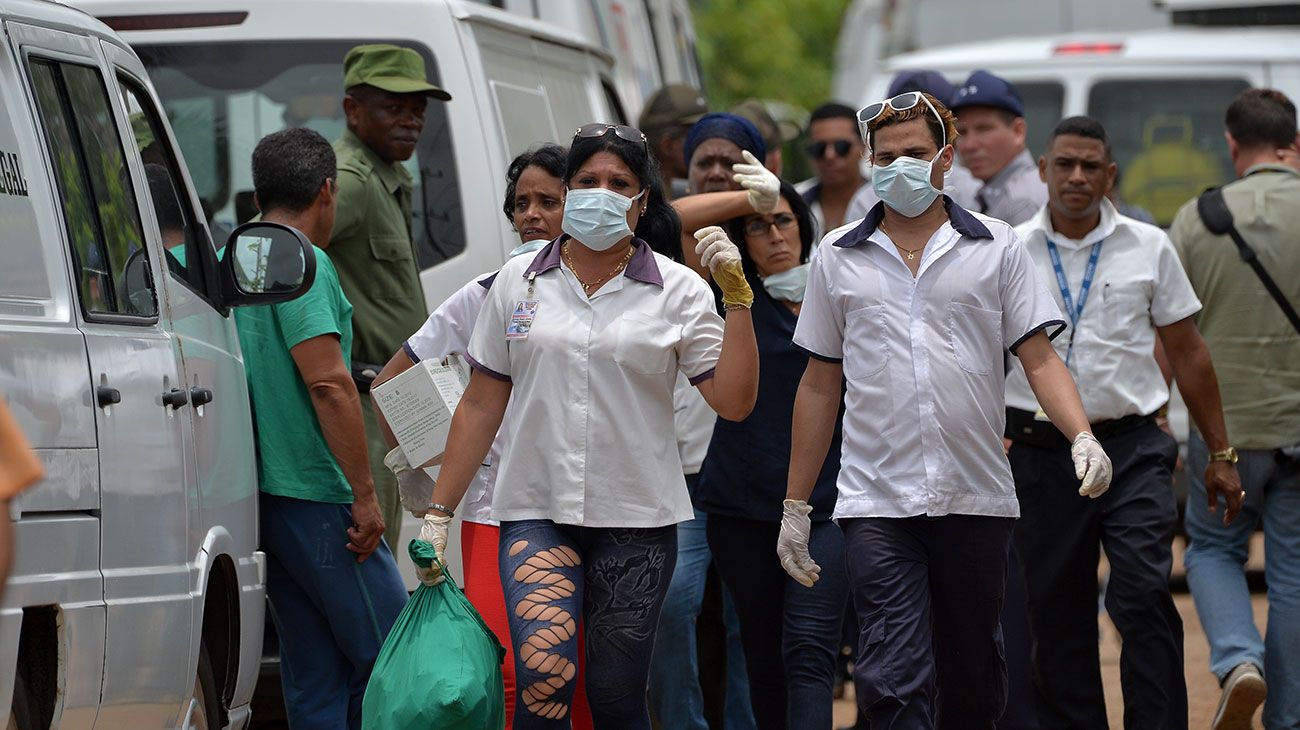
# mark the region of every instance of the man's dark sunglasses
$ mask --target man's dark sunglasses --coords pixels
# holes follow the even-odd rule
[[[574,135],[574,139],[583,138],[597,138],[602,137],[612,130],[621,139],[644,146],[648,149],[647,138],[640,130],[626,125],[616,125],[604,123],[590,123],[579,127]]]
[[[806,149],[809,155],[814,159],[822,159],[828,147],[833,149],[836,157],[845,157],[852,148],[853,142],[845,139],[839,139],[832,142],[819,141],[809,144]]]

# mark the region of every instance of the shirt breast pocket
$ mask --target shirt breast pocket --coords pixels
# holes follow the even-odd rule
[[[845,323],[843,372],[847,379],[856,380],[871,377],[883,371],[889,361],[889,352],[886,341],[886,312],[885,305],[879,304],[864,307],[847,313]]]
[[[680,338],[680,328],[648,314],[636,312],[629,312],[622,315],[618,324],[617,340],[615,350],[615,360],[624,368],[635,373],[649,375],[664,373],[667,369],[672,355]]]
[[[410,293],[404,285],[412,254],[409,241],[405,237],[395,234],[371,234],[369,238],[370,254],[376,263],[368,278],[372,279],[371,293],[378,298],[401,298]]]
[[[1150,303],[1144,286],[1138,282],[1128,284],[1110,284],[1105,287],[1103,293],[1103,312],[1106,331],[1110,333],[1128,335],[1130,329],[1149,319],[1150,315]]]
[[[999,355],[1002,348],[1001,323],[1001,313],[958,302],[951,302],[949,306],[949,340],[957,363],[964,371],[978,375],[987,375],[991,373],[995,362],[1001,362]]]

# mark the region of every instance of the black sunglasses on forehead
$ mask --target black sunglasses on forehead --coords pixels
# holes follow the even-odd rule
[[[814,159],[821,159],[828,148],[832,149],[836,157],[844,157],[848,154],[852,147],[852,141],[844,139],[839,139],[831,142],[821,141],[810,143],[806,148],[807,153]]]
[[[648,149],[647,139],[643,132],[635,128],[625,125],[618,125],[603,123],[590,123],[577,128],[573,139],[584,138],[597,138],[602,137],[612,130],[620,138],[629,142],[640,144]]]
[[[888,99],[870,104],[860,109],[857,114],[859,130],[864,141],[868,139],[870,124],[884,114],[887,107],[899,112],[908,111],[923,102],[930,110],[938,122],[942,131],[943,143],[942,147],[946,146],[946,126],[942,118],[933,105],[922,92],[912,91],[900,94]]]

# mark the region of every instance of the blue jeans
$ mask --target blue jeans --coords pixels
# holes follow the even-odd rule
[[[653,528],[590,528],[556,524],[546,519],[502,522],[499,557],[516,669],[516,706],[513,730],[558,730],[571,727],[569,713],[575,689],[578,616],[582,617],[585,635],[585,669],[587,698],[596,730],[651,730],[645,695],[658,618],[676,558],[676,526]]]
[[[736,518],[713,514],[708,521],[709,543],[722,579],[735,598],[740,620],[754,716],[760,730],[831,730],[833,719],[833,692],[848,593],[844,539],[841,529],[831,521],[812,522],[808,550],[822,570],[812,588],[801,586],[784,572],[774,549],[781,523]]]
[[[1230,526],[1222,525],[1223,501],[1215,513],[1209,513],[1203,476],[1209,453],[1203,440],[1194,430],[1189,440],[1187,466],[1189,489],[1185,522],[1190,541],[1185,557],[1188,581],[1211,651],[1211,671],[1222,680],[1238,664],[1249,662],[1261,667],[1269,687],[1262,720],[1266,728],[1300,728],[1300,453],[1271,450],[1242,450],[1237,465],[1246,495],[1244,507]],[[1249,539],[1262,519],[1265,538],[1265,568],[1268,587],[1267,637],[1263,640],[1253,621],[1251,599],[1243,569],[1248,556]]]
[[[696,621],[701,611],[708,568],[712,558],[707,537],[707,514],[696,509],[694,520],[677,525],[678,559],[660,619],[651,670],[649,689],[650,701],[660,725],[667,730],[708,730],[704,715],[697,654]],[[724,589],[724,623],[727,631],[726,692],[724,715],[724,730],[753,730],[756,724],[749,703],[750,692],[740,634],[740,625],[729,593]]]
[[[408,598],[392,555],[384,542],[364,563],[357,563],[354,554],[347,550],[347,530],[352,524],[350,505],[313,502],[263,493],[259,494],[261,546],[268,556],[267,593],[279,643],[282,683],[288,722],[291,728],[360,728],[362,701],[371,670],[388,633]]]

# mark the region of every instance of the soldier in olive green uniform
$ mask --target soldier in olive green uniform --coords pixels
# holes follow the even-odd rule
[[[427,82],[423,58],[413,50],[385,44],[355,46],[344,58],[345,111],[348,130],[333,144],[338,160],[338,209],[328,251],[336,266],[341,286],[354,308],[352,362],[360,393],[371,469],[385,524],[385,540],[396,553],[401,514],[395,479],[383,463],[387,450],[367,388],[389,357],[425,321],[427,310],[419,278],[419,267],[411,228],[412,178],[401,163],[414,155],[429,97],[449,101],[449,93]]]

